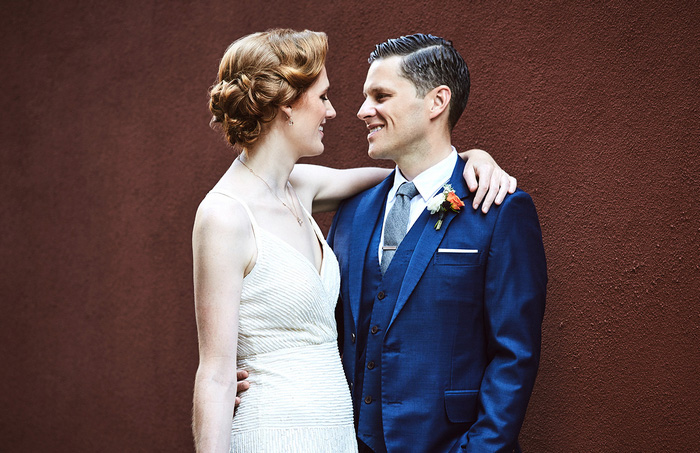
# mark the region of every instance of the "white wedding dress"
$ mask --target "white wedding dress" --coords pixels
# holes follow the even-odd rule
[[[335,312],[340,282],[338,262],[312,217],[304,210],[322,246],[323,257],[320,274],[309,260],[286,242],[260,227],[246,204],[231,194],[215,191],[241,203],[248,213],[256,240],[257,256],[255,266],[244,279],[241,298],[237,357],[237,367],[249,371],[250,388],[242,394],[241,403],[234,414],[231,436],[231,452],[242,453],[268,452],[273,453],[357,453],[357,448],[349,389],[343,372],[338,350]]]

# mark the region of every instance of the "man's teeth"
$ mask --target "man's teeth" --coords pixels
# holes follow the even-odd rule
[[[383,126],[377,126],[375,127],[370,129],[370,133],[373,133],[383,128]]]

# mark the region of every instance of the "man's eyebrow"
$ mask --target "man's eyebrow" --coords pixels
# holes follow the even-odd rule
[[[365,96],[371,93],[382,92],[392,92],[394,91],[385,86],[379,85],[372,85],[374,86],[370,86],[368,90],[363,90],[363,93]]]

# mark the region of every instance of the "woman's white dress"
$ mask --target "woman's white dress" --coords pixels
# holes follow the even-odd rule
[[[251,272],[244,278],[240,306],[237,367],[249,371],[250,388],[242,394],[241,402],[234,415],[231,434],[231,451],[238,453],[258,452],[323,453],[356,453],[357,449],[349,388],[343,372],[338,350],[335,312],[340,282],[338,262],[312,217],[304,210],[322,246],[323,256],[320,274],[306,257],[278,237],[258,226],[252,213],[246,204],[231,194],[215,191],[242,203],[249,215],[257,245],[257,260]]]

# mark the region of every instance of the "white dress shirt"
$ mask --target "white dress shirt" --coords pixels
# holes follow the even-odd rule
[[[444,159],[416,176],[412,181],[420,194],[411,199],[409,219],[407,232],[426,208],[428,201],[442,189],[443,185],[447,183],[451,176],[458,158],[457,150],[452,146],[452,152]],[[393,185],[387,196],[385,212],[378,251],[379,262],[381,263],[382,255],[382,248],[384,241],[384,228],[387,216],[395,201],[398,187],[407,180],[401,173],[397,165]]]

